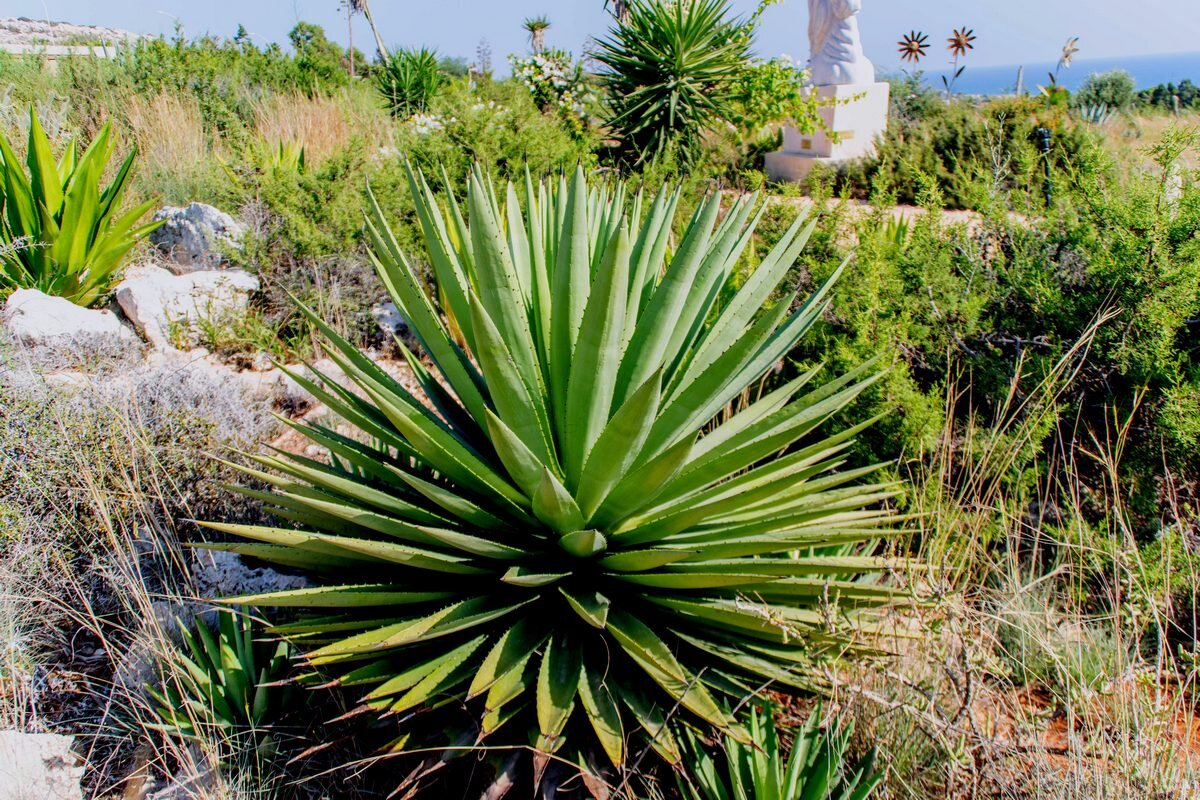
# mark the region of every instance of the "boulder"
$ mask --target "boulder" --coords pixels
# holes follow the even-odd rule
[[[156,265],[140,265],[129,268],[116,291],[116,300],[124,314],[156,348],[173,348],[172,334],[190,333],[201,320],[218,323],[232,315],[246,311],[249,294],[259,288],[258,278],[240,270],[229,270],[194,272],[177,275]]]
[[[392,301],[384,301],[372,307],[371,314],[382,332],[389,337],[395,337],[403,339],[407,338],[409,334],[409,325],[407,320]]]
[[[8,730],[0,732],[0,800],[82,800],[80,781],[84,771],[81,761],[71,750],[73,737],[50,734],[33,734]]]
[[[212,206],[200,203],[192,203],[185,207],[166,207],[155,213],[154,220],[166,220],[164,224],[150,234],[151,241],[169,260],[172,270],[177,273],[217,269],[227,263],[228,252],[239,247],[247,228],[227,214]]]
[[[134,331],[126,326],[117,315],[107,310],[83,308],[63,298],[49,295],[34,289],[19,289],[9,296],[0,315],[0,325],[9,337],[25,347],[45,352],[65,360],[86,360],[92,356],[120,357],[137,351],[140,344]]]

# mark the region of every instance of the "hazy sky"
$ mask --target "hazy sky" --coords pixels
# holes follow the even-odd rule
[[[970,62],[980,66],[1054,61],[1067,37],[1080,36],[1080,59],[1200,51],[1200,0],[982,0],[866,0],[861,22],[867,54],[883,69],[898,66],[894,42],[911,28],[927,32],[934,47],[925,66],[932,71],[944,67],[942,44],[953,27],[965,24],[974,28],[979,40]],[[389,45],[430,45],[444,54],[472,58],[480,38],[488,38],[499,70],[507,53],[524,51],[526,44],[520,24],[524,17],[546,13],[552,22],[548,44],[578,52],[588,37],[604,32],[609,22],[601,0],[371,0],[375,16]],[[189,36],[207,33],[230,37],[241,22],[259,42],[286,41],[286,33],[299,19],[317,22],[342,44],[347,38],[346,20],[336,0],[2,0],[0,14],[112,26],[144,33],[171,33],[178,18]],[[784,0],[767,12],[758,42],[758,51],[765,55],[789,54],[798,59],[807,58],[807,0]],[[365,22],[357,20],[354,29],[355,42],[365,53],[373,51]],[[733,0],[739,12],[751,11],[756,0]]]

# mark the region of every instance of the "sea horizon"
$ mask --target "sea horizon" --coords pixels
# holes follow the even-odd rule
[[[1200,52],[1087,59],[1076,59],[1070,66],[1058,71],[1058,83],[1073,92],[1081,87],[1089,75],[1121,69],[1131,73],[1139,90],[1169,83],[1178,84],[1186,78],[1200,85]],[[1015,92],[1020,64],[973,67],[968,59],[962,74],[955,83],[954,90],[958,94],[989,95],[1011,94]],[[1049,83],[1049,75],[1057,70],[1057,62],[1029,62],[1024,65],[1024,91],[1030,93]],[[942,77],[951,78],[950,70],[927,69],[919,71],[924,83],[936,89],[943,89]],[[912,69],[897,68],[890,70],[881,70],[881,75],[892,76],[918,73]]]

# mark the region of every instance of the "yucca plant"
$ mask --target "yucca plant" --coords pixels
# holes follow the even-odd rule
[[[125,210],[121,205],[137,152],[133,148],[106,188],[100,185],[115,147],[109,123],[103,126],[93,142],[79,156],[75,139],[70,141],[60,159],[55,159],[49,140],[32,108],[26,161],[22,163],[5,137],[0,133],[0,205],[4,206],[0,227],[0,243],[23,242],[22,246],[0,254],[0,289],[31,288],[68,299],[79,305],[89,306],[100,300],[111,287],[129,249],[163,222],[137,223],[152,207],[152,200]]]
[[[166,672],[158,688],[147,689],[157,704],[158,729],[186,739],[199,738],[244,744],[251,743],[260,750],[271,750],[275,745],[270,723],[278,720],[287,708],[294,689],[281,683],[291,666],[291,648],[285,641],[258,638],[262,633],[247,614],[222,609],[213,628],[197,617],[193,630],[180,621],[180,631],[184,646],[169,656],[166,662]]]
[[[416,114],[426,112],[444,82],[436,52],[425,48],[414,50],[400,49],[389,55],[381,54],[381,62],[371,73],[391,115],[401,119],[406,119]]]
[[[366,226],[378,274],[434,365],[408,357],[426,398],[417,397],[305,308],[326,338],[325,349],[354,387],[294,374],[295,379],[362,435],[351,437],[313,422],[288,423],[331,454],[330,464],[290,453],[249,457],[266,469],[246,469],[275,488],[269,493],[242,488],[295,526],[275,527],[209,523],[210,528],[250,540],[210,546],[310,571],[320,586],[228,601],[304,610],[276,629],[306,649],[310,665],[362,690],[364,707],[391,715],[445,706],[470,709],[479,740],[503,732],[546,753],[591,751],[596,743],[619,766],[638,730],[671,762],[681,757],[667,718],[681,715],[696,725],[735,730],[726,702],[767,681],[797,689],[813,685],[805,667],[828,649],[843,655],[859,650],[859,608],[889,601],[889,589],[852,578],[885,569],[889,562],[854,549],[894,533],[893,518],[879,504],[895,487],[857,483],[874,468],[837,471],[853,438],[867,423],[806,442],[875,380],[871,364],[817,388],[815,369],[760,395],[761,381],[825,310],[832,280],[802,304],[779,290],[816,223],[801,216],[751,274],[737,269],[763,210],[755,197],[742,197],[721,217],[721,194],[705,199],[675,243],[672,228],[681,192],[631,198],[623,185],[589,186],[584,173],[538,185],[526,177],[524,215],[517,190],[509,184],[502,207],[487,177],[471,174],[465,210],[451,195],[444,213],[425,178],[409,170],[409,181],[438,287],[431,297],[418,266],[401,251],[378,204],[370,198]]]
[[[853,724],[837,722],[825,731],[819,727],[821,712],[819,704],[794,739],[790,753],[785,760],[777,729],[769,707],[761,712],[755,707],[750,714],[748,743],[726,736],[721,750],[714,753],[693,730],[685,730],[687,771],[679,780],[680,790],[687,800],[866,800],[884,779],[884,773],[875,768],[876,752],[873,748],[860,760],[848,764]]]
[[[530,48],[533,54],[541,54],[545,48],[545,37],[546,31],[552,26],[549,20],[544,14],[539,16],[526,18],[523,23],[522,27],[529,34],[530,40]]]
[[[610,111],[607,123],[633,158],[642,163],[672,148],[686,162],[693,160],[702,134],[736,117],[738,82],[750,65],[751,28],[733,17],[729,0],[681,0],[672,3],[659,0],[630,0],[608,37],[599,41],[595,58],[607,68],[603,74],[608,91]]]

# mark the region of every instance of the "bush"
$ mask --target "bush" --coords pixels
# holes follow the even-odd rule
[[[1075,96],[1076,104],[1085,107],[1105,106],[1112,109],[1127,110],[1131,108],[1135,99],[1135,81],[1129,73],[1123,70],[1115,70],[1109,72],[1089,74]]]
[[[582,63],[576,62],[568,52],[551,50],[524,57],[510,55],[509,59],[515,79],[520,80],[527,88],[536,106],[544,113],[553,113],[558,115],[572,132],[581,134],[587,123],[587,108],[594,102],[590,88],[586,83]]]
[[[1143,90],[1138,93],[1138,102],[1143,105],[1168,111],[1175,111],[1177,107],[1181,109],[1189,109],[1200,108],[1200,88],[1190,79],[1185,79],[1177,85],[1173,83],[1161,84],[1150,89]]]
[[[218,611],[216,627],[197,617],[192,629],[180,622],[180,632],[185,646],[170,654],[162,665],[164,674],[157,688],[149,690],[157,705],[155,712],[164,731],[175,736],[202,741],[218,741],[235,751],[245,748],[257,750],[261,755],[270,755],[277,747],[271,729],[293,708],[295,688],[283,684],[291,668],[291,649],[285,642],[264,639],[248,612]]]
[[[1047,126],[1054,131],[1054,146],[1050,155],[1052,168],[1059,170],[1075,160],[1087,145],[1085,127],[1069,125],[1064,115],[1030,98],[995,99],[980,106],[968,99],[926,103],[926,94],[902,83],[894,84],[895,95],[889,128],[878,143],[876,156],[846,166],[838,175],[839,185],[849,187],[858,197],[866,197],[877,188],[894,194],[900,203],[915,203],[926,177],[934,180],[947,208],[986,208],[998,191],[1004,193],[1011,204],[1023,209],[1040,205],[1043,160],[1033,141],[1034,129]]]
[[[792,743],[790,753],[785,760],[771,709],[750,711],[749,743],[727,736],[715,756],[691,730],[684,733],[688,751],[688,767],[680,781],[681,793],[690,800],[866,800],[883,780],[884,773],[875,769],[876,752],[872,750],[861,761],[851,762],[848,752],[854,724],[835,719],[829,730],[820,730],[821,708],[818,704]]]

